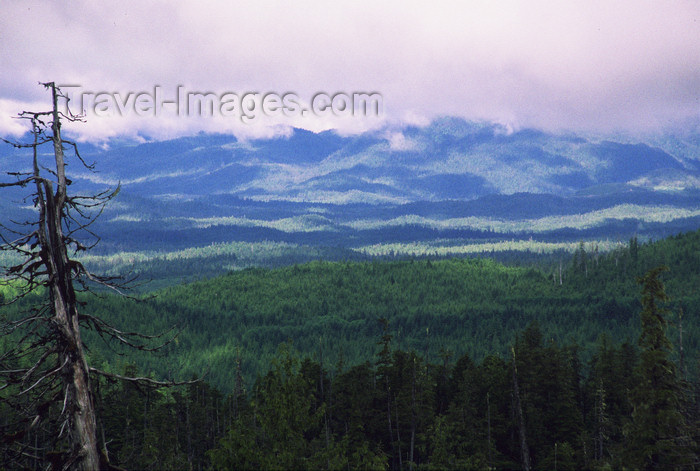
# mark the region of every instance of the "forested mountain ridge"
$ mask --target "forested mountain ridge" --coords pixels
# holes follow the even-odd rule
[[[561,283],[558,262],[547,268],[505,266],[487,259],[410,260],[391,262],[314,262],[275,269],[247,269],[209,280],[167,288],[137,304],[112,296],[90,301],[90,308],[117,325],[126,325],[153,333],[177,324],[182,330],[177,345],[171,345],[162,358],[145,356],[136,360],[142,369],[160,376],[179,372],[189,375],[211,369],[207,380],[226,391],[233,388],[234,373],[229,366],[239,360],[248,383],[266,368],[281,342],[291,341],[302,354],[316,355],[321,350],[330,363],[357,364],[370,358],[381,329],[379,318],[387,319],[397,347],[419,351],[431,362],[449,350],[455,355],[466,353],[478,360],[490,354],[506,355],[517,333],[533,322],[538,322],[546,338],[564,344],[577,343],[585,357],[604,331],[615,339],[633,341],[639,331],[639,288],[635,280],[651,267],[666,265],[671,269],[664,277],[675,317],[683,307],[685,349],[690,358],[700,350],[700,292],[700,230],[644,245],[633,239],[629,245],[605,255],[581,248],[572,256],[561,253]],[[694,360],[688,360],[689,367],[694,371]],[[113,358],[108,350],[104,352],[106,359]]]
[[[169,391],[101,381],[98,390],[101,425],[112,462],[129,468],[288,468],[443,469],[522,468],[522,429],[532,469],[642,468],[654,463],[692,469],[697,458],[698,429],[697,372],[700,302],[700,230],[644,245],[633,238],[627,246],[605,255],[583,248],[562,261],[561,283],[558,264],[543,268],[505,266],[488,259],[410,260],[387,262],[315,262],[275,269],[248,269],[209,280],[164,289],[138,303],[115,296],[92,297],[83,308],[116,324],[154,332],[174,324],[183,330],[159,357],[132,355],[122,358],[96,338],[86,337],[93,364],[110,371],[164,378],[205,374],[205,382]],[[661,276],[672,299],[665,317],[673,326],[662,330],[673,346],[660,357],[673,359],[673,382],[647,383],[644,377],[652,371],[646,359],[639,316],[650,304],[642,299],[636,278],[662,263],[671,269]],[[684,365],[679,367],[677,355],[677,315],[683,307]],[[660,416],[640,415],[655,398],[651,393],[673,398],[672,406],[652,409]],[[661,418],[676,428],[650,428],[643,424]],[[8,317],[16,306],[2,308]],[[38,432],[33,439],[40,444],[44,438]]]
[[[121,193],[94,227],[103,240],[96,253],[179,250],[214,243],[271,241],[318,246],[361,248],[375,244],[450,241],[455,244],[516,239],[571,241],[580,239],[657,238],[697,228],[700,217],[700,165],[697,138],[672,136],[634,139],[610,136],[606,139],[549,133],[526,129],[511,131],[496,124],[469,122],[455,118],[441,118],[426,126],[384,130],[355,136],[341,136],[329,131],[316,134],[298,129],[278,138],[241,141],[230,135],[203,134],[166,141],[114,141],[102,146],[83,144],[80,151],[88,162],[98,162],[99,172],[79,171],[71,175],[76,191],[88,194],[121,184]],[[0,223],[8,219],[25,220],[29,209],[19,196],[0,199]],[[5,148],[0,153],[0,168],[22,171],[31,161],[22,151]]]
[[[344,137],[328,131],[317,134],[295,128],[288,136],[242,142],[232,136],[203,134],[169,141],[113,145],[110,149],[87,148],[85,154],[102,162],[100,175],[78,174],[76,180],[99,182],[122,182],[126,190],[140,196],[226,194],[261,200],[350,203],[354,202],[467,200],[490,194],[532,193],[570,195],[587,188],[607,184],[625,184],[648,189],[700,189],[697,143],[690,139],[671,138],[631,141],[627,138],[616,141],[548,133],[530,129],[510,131],[497,124],[469,122],[456,118],[441,118],[423,127],[412,127]]]

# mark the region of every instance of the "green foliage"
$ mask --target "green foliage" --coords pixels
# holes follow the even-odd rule
[[[216,441],[233,421],[235,410],[233,397],[225,398],[221,393],[204,382],[200,382],[175,389],[157,389],[131,382],[114,382],[101,379],[98,384],[98,414],[100,425],[106,439],[103,450],[113,465],[128,469],[202,469],[208,462],[205,452],[214,447]],[[137,367],[125,364],[119,373],[137,376]]]
[[[645,469],[675,469],[688,468],[694,465],[697,458],[692,451],[693,441],[681,409],[682,399],[681,385],[678,378],[675,365],[670,359],[671,344],[666,335],[666,316],[668,312],[661,304],[669,300],[659,275],[668,268],[661,266],[651,270],[638,280],[642,287],[642,308],[641,315],[642,331],[639,341],[641,350],[637,373],[638,382],[631,395],[633,408],[631,421],[627,430],[626,456],[630,465]]]
[[[440,350],[451,351],[455,358],[467,353],[476,362],[491,354],[506,355],[518,332],[537,320],[545,341],[579,344],[582,361],[588,362],[595,351],[599,335],[604,332],[617,340],[631,342],[641,333],[637,315],[641,307],[634,278],[655,265],[666,264],[671,268],[665,286],[675,305],[683,305],[685,350],[691,378],[698,363],[692,360],[700,349],[700,231],[649,244],[639,244],[639,261],[634,265],[628,248],[596,257],[594,249],[585,248],[588,269],[572,264],[563,265],[561,286],[558,277],[559,265],[541,268],[505,266],[488,259],[416,260],[381,262],[316,262],[273,269],[246,269],[213,279],[162,289],[137,302],[111,295],[88,299],[85,309],[118,327],[129,326],[129,330],[156,334],[176,325],[181,331],[176,342],[168,346],[161,356],[124,352],[90,334],[85,339],[94,354],[101,353],[107,369],[118,359],[111,348],[125,354],[144,372],[163,378],[185,379],[205,371],[209,382],[226,392],[233,390],[238,372],[230,366],[239,361],[245,384],[249,389],[258,374],[266,372],[279,344],[290,339],[300,352],[311,355],[318,351],[320,337],[326,362],[353,365],[372,360],[377,339],[381,331],[380,318],[388,319],[395,348],[422,353],[428,363],[437,360]],[[4,306],[0,314],[10,317],[24,305]],[[669,327],[669,336],[676,336],[675,326]]]
[[[322,424],[326,406],[325,401],[319,404],[314,401],[314,384],[303,374],[297,357],[291,353],[288,346],[283,345],[269,372],[256,383],[247,411],[239,417],[224,438],[220,440],[218,446],[208,453],[214,467],[220,469],[338,469],[348,466],[373,469],[384,469],[384,463],[380,456],[371,452],[366,441],[353,450],[350,446],[349,436],[337,441],[330,436],[327,429],[324,441],[321,435]]]
[[[539,327],[534,323],[526,329],[516,342],[517,369],[528,438],[532,459],[536,462],[545,459],[549,452],[548,444],[568,442],[573,443],[578,442],[583,426],[583,419],[579,404],[580,393],[579,386],[578,356],[575,349],[559,347],[551,342],[545,345]]]
[[[272,270],[249,269],[204,282],[168,288],[138,303],[110,296],[90,300],[84,308],[106,316],[113,324],[156,333],[176,324],[184,330],[160,357],[116,355],[112,348],[89,338],[93,363],[109,371],[136,375],[136,366],[147,376],[186,379],[205,372],[207,381],[174,390],[144,389],[127,384],[100,383],[100,415],[108,455],[114,464],[131,469],[278,468],[353,469],[519,469],[520,446],[513,404],[512,359],[502,354],[511,344],[516,351],[519,388],[533,468],[546,469],[600,469],[683,465],[696,457],[698,398],[676,377],[672,326],[668,325],[666,307],[683,304],[686,359],[698,353],[698,285],[700,273],[700,236],[699,232],[640,246],[635,264],[628,249],[598,257],[587,248],[577,256],[588,265],[572,264],[565,267],[562,285],[543,269],[504,266],[489,260],[418,260],[352,263],[317,262]],[[661,284],[658,269],[643,277],[642,302],[633,278],[659,261],[672,267]],[[9,318],[21,304],[2,308]],[[38,432],[28,440],[48,441]],[[4,421],[13,420],[0,403]],[[2,338],[0,345],[11,345],[12,338]],[[666,291],[674,301],[664,303]]]
[[[632,412],[632,406],[629,400],[631,392],[637,385],[636,367],[638,360],[637,352],[633,345],[626,343],[615,346],[608,335],[604,333],[600,338],[596,350],[590,363],[588,378],[583,381],[585,409],[590,411],[586,419],[586,425],[590,435],[589,439],[593,444],[593,457],[598,466],[610,465],[614,456],[619,456],[623,450],[615,448],[623,443],[623,428],[628,422]]]
[[[364,363],[336,372],[307,357],[303,359],[286,343],[273,358],[270,371],[259,377],[250,393],[226,397],[203,381],[173,390],[155,389],[128,383],[113,383],[103,379],[97,391],[105,451],[112,464],[129,469],[406,469],[516,469],[520,467],[519,441],[513,406],[512,364],[495,355],[474,363],[466,354],[452,363],[433,364],[417,353],[395,349],[380,338],[375,348],[377,364]],[[545,341],[538,326],[533,324],[517,336],[517,362],[529,446],[534,469],[610,469],[625,466],[646,467],[641,453],[631,448],[631,440],[645,440],[633,422],[624,436],[616,432],[621,423],[628,423],[633,405],[627,392],[606,396],[599,411],[589,405],[609,380],[618,381],[609,391],[635,383],[641,363],[630,345],[613,345],[602,336],[588,374],[577,371],[577,348]],[[668,457],[696,458],[692,442],[656,441],[668,469],[674,469]],[[602,455],[593,455],[601,423],[605,429]],[[47,443],[49,437],[37,434],[28,438],[33,445]],[[126,374],[138,374],[134,366],[126,365],[120,371]],[[589,399],[587,384],[600,384]],[[573,394],[580,385],[583,398]],[[4,420],[13,421],[12,413],[3,415]],[[697,410],[697,398],[689,410]],[[607,420],[600,422],[601,409]]]

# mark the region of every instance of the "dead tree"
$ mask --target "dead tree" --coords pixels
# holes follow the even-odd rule
[[[3,226],[1,250],[15,253],[19,263],[5,268],[1,282],[11,286],[20,293],[8,302],[25,303],[37,299],[37,303],[18,318],[5,319],[0,327],[0,334],[12,342],[13,347],[0,352],[0,399],[13,414],[13,420],[2,424],[3,467],[36,467],[41,460],[54,469],[99,469],[109,465],[100,457],[92,380],[95,374],[109,375],[89,366],[81,333],[83,329],[94,329],[105,340],[114,339],[137,348],[151,350],[149,339],[160,338],[122,331],[80,309],[84,306],[76,294],[98,286],[119,290],[123,287],[117,279],[93,275],[77,258],[78,254],[92,248],[99,239],[89,228],[118,190],[109,190],[90,196],[72,195],[68,190],[72,182],[66,175],[67,157],[74,163],[92,169],[81,157],[76,144],[61,137],[61,123],[68,121],[80,121],[82,117],[60,111],[59,105],[68,100],[54,83],[42,83],[53,97],[50,111],[20,113],[19,119],[27,120],[31,127],[32,143],[20,143],[3,140],[16,148],[30,150],[31,170],[7,173],[13,181],[0,183],[0,187],[20,187],[32,190],[25,201],[32,201],[36,217],[29,221]],[[32,446],[28,436],[41,434],[49,444]],[[53,155],[48,159],[38,149],[52,145]]]
[[[519,433],[522,463],[523,471],[529,471],[531,468],[529,449],[526,435],[525,420],[523,414],[522,406],[518,382],[518,378],[515,349],[511,347],[513,362],[512,378],[513,382],[513,394],[515,414],[517,419],[517,425]]]

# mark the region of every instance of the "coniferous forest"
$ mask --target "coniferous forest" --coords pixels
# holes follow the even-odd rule
[[[85,299],[85,308],[115,324],[150,333],[175,325],[179,334],[159,353],[122,351],[117,344],[86,336],[91,363],[120,376],[199,381],[167,388],[100,378],[95,391],[101,451],[112,466],[128,469],[693,469],[698,467],[700,396],[698,369],[700,297],[700,231],[645,244],[632,239],[628,246],[607,254],[587,253],[583,247],[567,260],[534,266],[507,266],[485,259],[416,260],[361,262],[317,262],[274,269],[250,269],[195,283],[170,287],[134,300],[105,293]],[[37,466],[50,455],[51,436],[41,428],[3,440],[3,455],[7,460],[22,443],[26,450],[44,450],[35,457]],[[37,301],[29,297],[3,309],[8,318]],[[6,432],[15,424],[13,413],[3,402],[2,418]],[[61,406],[60,401],[47,404],[47,415]],[[3,350],[14,340],[3,337]]]
[[[700,0],[586,2],[524,1],[183,1],[123,0],[115,2],[0,1],[0,470],[84,471],[165,470],[524,470],[700,470]]]

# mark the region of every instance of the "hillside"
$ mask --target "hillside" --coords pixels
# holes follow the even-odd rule
[[[259,201],[292,201],[310,203],[406,203],[418,201],[467,200],[491,194],[537,193],[569,196],[586,189],[602,185],[630,185],[637,188],[682,190],[700,188],[700,164],[694,143],[683,140],[636,142],[602,140],[571,135],[561,135],[526,129],[511,133],[497,124],[468,122],[457,118],[442,118],[424,127],[414,127],[343,137],[329,131],[317,134],[297,129],[287,137],[241,142],[232,136],[203,134],[169,141],[111,145],[107,150],[89,147],[83,153],[100,163],[100,174],[79,173],[75,181],[113,183],[120,181],[127,192],[142,196],[175,196],[187,198],[204,195],[227,194]]]
[[[120,184],[122,190],[93,228],[102,239],[96,253],[107,254],[147,251],[167,252],[224,243],[270,241],[316,247],[339,247],[361,251],[378,244],[415,244],[449,246],[458,254],[464,245],[515,239],[546,242],[613,241],[638,236],[646,241],[700,228],[700,165],[696,140],[672,136],[649,138],[600,138],[555,134],[525,129],[513,132],[495,124],[469,122],[455,118],[441,118],[425,126],[383,130],[355,136],[341,136],[329,131],[316,134],[298,129],[281,138],[240,141],[231,135],[203,134],[166,141],[141,142],[116,139],[101,146],[81,144],[82,156],[97,165],[94,174],[76,165],[69,167],[76,192],[89,194]],[[31,217],[22,193],[5,191],[0,202],[0,222]],[[0,148],[0,169],[21,170],[30,163],[23,151]]]
[[[467,353],[476,360],[491,354],[505,354],[519,332],[532,322],[538,322],[546,338],[563,345],[577,343],[585,359],[599,335],[606,331],[615,340],[634,343],[639,331],[639,288],[634,279],[650,268],[664,263],[671,269],[664,277],[674,317],[683,306],[685,348],[689,359],[697,357],[700,347],[700,230],[650,244],[641,244],[638,249],[623,248],[606,255],[576,253],[573,259],[564,260],[563,281],[559,284],[557,266],[547,270],[502,265],[486,259],[384,262],[315,262],[276,269],[247,269],[209,280],[164,289],[138,303],[113,296],[90,300],[89,308],[109,321],[136,330],[155,332],[175,325],[182,330],[177,340],[159,357],[133,356],[140,368],[160,376],[200,374],[207,369],[209,381],[226,391],[232,387],[232,366],[239,357],[248,381],[265,370],[280,343],[290,340],[302,354],[317,355],[320,350],[330,363],[356,364],[373,358],[381,332],[380,318],[386,318],[399,348],[414,349],[433,362],[448,350],[457,356]],[[100,356],[111,364],[124,362],[100,347]]]

